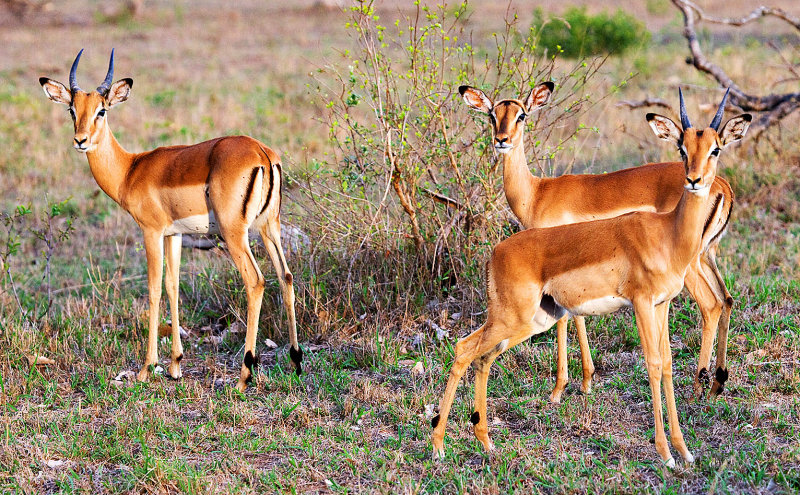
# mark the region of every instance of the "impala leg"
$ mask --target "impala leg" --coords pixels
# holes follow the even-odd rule
[[[285,258],[281,243],[279,219],[275,218],[262,225],[260,232],[276,272],[281,289],[283,300],[289,323],[289,335],[291,347],[290,352],[290,357],[295,367],[296,374],[300,375],[302,371],[301,365],[303,354],[298,342],[296,323],[295,304],[295,294],[293,286],[293,277]]]
[[[581,355],[583,378],[581,389],[584,394],[590,393],[592,386],[592,380],[595,372],[595,368],[592,360],[585,323],[585,318],[582,316],[575,316],[573,319],[577,332]]]
[[[685,286],[697,304],[701,315],[701,343],[694,383],[694,394],[697,398],[701,397],[709,381],[710,375],[708,371],[710,363],[710,358],[714,339],[722,312],[722,302],[713,289],[703,271],[700,260],[696,260],[688,267],[685,278]]]
[[[694,462],[694,457],[686,445],[679,422],[674,393],[673,381],[672,358],[669,333],[669,301],[656,306],[656,320],[660,322],[660,347],[663,369],[662,380],[668,416],[671,443],[681,455],[688,463]]]
[[[648,373],[648,377],[651,389],[654,415],[655,445],[657,451],[667,466],[671,468],[675,466],[675,462],[670,452],[664,429],[660,387],[662,376],[663,366],[659,344],[659,336],[660,324],[655,321],[655,309],[649,301],[643,302],[634,302],[636,321]]]
[[[723,296],[723,305],[722,314],[719,321],[717,340],[716,367],[713,385],[710,392],[710,396],[717,396],[723,391],[724,385],[728,378],[727,355],[728,336],[732,309],[734,301],[725,284],[716,264],[715,257],[715,246],[706,253],[708,254],[703,258],[704,266],[704,272],[711,272],[716,279]]]
[[[245,341],[245,354],[240,376],[236,388],[243,393],[254,376],[258,363],[258,359],[255,349],[260,311],[264,291],[265,281],[248,245],[247,229],[229,234],[222,233],[234,262],[243,278],[248,303],[247,320],[247,327]]]
[[[138,381],[147,381],[150,375],[149,367],[158,365],[158,330],[160,318],[160,299],[162,287],[164,238],[160,232],[144,231],[144,241],[148,270],[149,316],[147,349],[144,364],[137,376]]]
[[[566,315],[558,320],[557,325],[557,336],[556,340],[557,354],[557,368],[556,383],[550,395],[550,401],[554,403],[559,403],[562,395],[568,382],[568,336],[567,332],[568,322],[568,316]]]
[[[165,250],[166,268],[165,275],[166,289],[170,304],[172,320],[171,362],[169,366],[169,375],[174,379],[180,379],[182,375],[180,363],[183,357],[183,349],[180,335],[179,314],[179,275],[181,252],[181,234],[170,236],[165,238]]]

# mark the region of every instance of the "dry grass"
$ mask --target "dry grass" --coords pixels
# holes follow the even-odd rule
[[[40,214],[46,201],[72,198],[69,212],[76,214],[75,233],[53,253],[54,316],[45,322],[22,323],[6,281],[1,296],[0,371],[0,490],[33,493],[321,492],[446,493],[795,491],[800,489],[800,452],[796,440],[800,423],[800,284],[800,154],[796,116],[765,138],[728,153],[722,174],[734,185],[739,201],[719,262],[737,302],[730,340],[731,381],[719,401],[695,401],[689,396],[699,341],[694,303],[681,299],[674,304],[673,334],[679,414],[698,464],[667,471],[655,461],[649,393],[631,315],[592,319],[590,332],[599,383],[592,395],[582,396],[574,383],[560,406],[545,400],[555,378],[551,333],[504,355],[493,370],[488,397],[497,454],[485,456],[467,427],[472,387],[462,387],[456,400],[444,464],[431,463],[427,406],[439,402],[455,341],[484,319],[480,272],[450,291],[408,292],[416,273],[406,252],[370,245],[353,264],[331,232],[311,221],[304,174],[312,160],[331,152],[310,72],[328,63],[341,63],[340,51],[354,48],[340,13],[314,8],[310,0],[283,7],[253,0],[232,4],[210,0],[188,3],[149,1],[140,18],[108,23],[81,3],[70,0],[26,26],[0,16],[4,55],[0,60],[0,146],[0,212],[28,202]],[[282,152],[291,180],[283,216],[309,233],[313,244],[290,259],[298,286],[298,318],[310,364],[299,379],[290,372],[285,347],[263,352],[257,387],[242,397],[230,388],[240,366],[242,335],[232,334],[220,343],[211,338],[245,314],[244,295],[225,251],[185,251],[181,288],[182,316],[191,336],[185,340],[184,380],[114,386],[110,382],[122,370],[135,370],[143,355],[146,310],[144,257],[137,228],[124,212],[98,191],[84,160],[69,149],[71,130],[64,109],[46,101],[36,80],[41,74],[64,80],[74,53],[86,46],[78,79],[86,88],[100,82],[111,46],[117,47],[117,76],[135,78],[132,100],[110,113],[111,124],[121,143],[132,152],[170,143],[189,143],[227,133],[250,134]],[[675,156],[652,139],[641,114],[616,107],[616,101],[652,95],[673,100],[677,83],[695,85],[687,93],[691,115],[711,119],[699,106],[718,100],[718,90],[684,64],[685,50],[667,0],[635,3],[614,1],[644,19],[662,45],[604,65],[596,91],[608,92],[632,71],[642,73],[584,117],[588,126],[598,126],[545,168],[554,175],[568,168],[599,172]],[[751,28],[756,37],[734,36],[709,48],[745,88],[759,88],[782,73],[777,57],[759,41],[785,34],[777,24],[766,22]],[[41,300],[42,246],[26,235],[13,267],[21,293],[31,300]],[[286,341],[276,282],[269,275],[259,338]],[[479,42],[501,28],[506,4],[475,1],[469,27]],[[703,2],[708,11],[735,12],[752,9],[753,2]],[[30,369],[24,356],[37,352],[56,359],[55,365]],[[401,2],[381,2],[383,21],[389,26]],[[524,20],[541,1],[514,1]],[[425,373],[413,376],[410,362],[423,362]],[[430,321],[448,330],[440,342]],[[769,2],[792,10],[792,0]],[[570,373],[579,376],[575,358]]]

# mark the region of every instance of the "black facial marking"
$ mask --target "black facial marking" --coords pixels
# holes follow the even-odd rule
[[[440,417],[439,415],[434,416],[431,421],[431,425],[434,429],[435,428],[437,427],[439,423]]]
[[[246,217],[247,210],[247,206],[250,200],[252,194],[255,181],[259,170],[263,170],[263,167],[257,167],[252,170],[251,173],[246,192],[242,206],[242,217]]]
[[[480,414],[478,411],[474,411],[476,412],[473,412],[470,418],[470,420],[473,425],[477,425],[480,421]]]
[[[298,376],[302,374],[302,368],[301,363],[303,359],[303,353],[302,348],[298,347],[299,348],[290,347],[289,351],[291,360],[294,364],[295,368],[295,371]]]

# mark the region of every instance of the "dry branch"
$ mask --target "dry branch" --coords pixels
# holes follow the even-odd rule
[[[782,119],[800,107],[800,93],[796,92],[758,96],[745,93],[721,67],[707,59],[701,48],[697,37],[695,25],[698,21],[702,21],[735,26],[741,26],[755,19],[766,16],[772,16],[782,19],[800,32],[800,18],[791,15],[780,9],[761,6],[747,15],[739,18],[718,18],[707,15],[698,5],[688,0],[672,0],[673,4],[682,12],[684,19],[684,35],[687,39],[691,56],[686,61],[691,64],[699,71],[709,74],[722,86],[730,89],[730,104],[738,107],[745,111],[762,112],[761,116],[751,127],[751,131],[756,137],[767,128],[777,123]]]
[[[644,107],[655,106],[662,107],[667,109],[674,113],[675,113],[670,104],[666,100],[659,98],[652,97],[648,97],[642,100],[624,100],[618,103],[617,106],[626,106],[630,109],[635,109]]]

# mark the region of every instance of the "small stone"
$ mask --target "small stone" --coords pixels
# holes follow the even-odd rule
[[[422,362],[417,362],[412,369],[412,374],[417,375],[419,376],[424,374],[424,368]]]
[[[276,349],[278,346],[275,342],[270,339],[266,338],[264,342],[265,346],[269,349]]]

